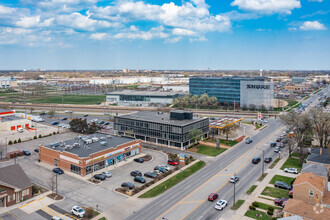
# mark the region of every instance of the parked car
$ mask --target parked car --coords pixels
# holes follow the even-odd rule
[[[27,156],[30,156],[31,155],[30,151],[26,150],[23,150],[23,154]]]
[[[239,181],[239,177],[237,176],[232,176],[229,181],[229,182],[233,183],[237,183],[235,182]]]
[[[134,161],[139,163],[143,163],[144,161],[144,159],[140,158],[135,158]]]
[[[152,172],[147,172],[143,175],[150,178],[154,178],[152,179],[157,178],[157,175]]]
[[[86,114],[82,117],[88,117],[88,114]]]
[[[274,142],[270,144],[270,147],[276,147],[277,144]]]
[[[109,122],[105,122],[104,125],[109,125],[110,123]]]
[[[39,148],[35,148],[34,151],[34,152],[39,153]]]
[[[215,200],[218,198],[218,194],[214,193],[212,193],[208,196],[208,200],[213,202]]]
[[[156,170],[158,170],[163,173],[166,173],[168,171],[166,169],[162,167],[157,166],[153,169]]]
[[[153,170],[155,171],[150,171],[153,173],[157,175],[157,176],[161,174],[162,174],[162,172],[158,170]]]
[[[99,122],[99,124],[104,124],[106,122],[102,120],[102,121]]]
[[[136,176],[134,179],[134,181],[141,183],[146,183],[146,182],[145,178],[144,178],[140,176]]]
[[[266,157],[264,161],[265,163],[269,163],[272,162],[272,157]]]
[[[64,220],[62,218],[55,216],[54,216],[50,219],[53,220]]]
[[[62,119],[61,117],[61,121],[64,121],[68,119],[67,117],[63,117]]]
[[[277,138],[276,140],[277,142],[281,142],[281,138]]]
[[[129,187],[127,188],[131,189],[135,188],[135,185],[132,183],[128,182],[125,182],[121,184],[121,187]]]
[[[133,171],[129,174],[134,177],[138,176],[142,176],[142,173],[140,171],[136,170]]]
[[[284,206],[288,200],[288,198],[284,198],[284,197],[280,199],[279,198],[274,200],[275,205],[281,206],[284,207]]]
[[[294,168],[285,168],[284,171],[285,172],[289,173],[298,174],[299,170],[298,172],[298,169]]]
[[[252,159],[252,163],[254,164],[258,164],[261,160],[261,158],[257,157],[256,157]]]
[[[100,180],[104,181],[106,178],[106,176],[101,174],[95,174],[93,177],[98,180]]]
[[[276,153],[278,153],[282,150],[278,147],[275,147],[274,152]]]
[[[19,128],[16,130],[20,133],[24,132],[24,129],[23,128]]]
[[[172,169],[167,165],[162,164],[164,165],[159,165],[159,167],[161,167],[167,170],[168,171]]]
[[[56,125],[60,123],[56,121],[54,121],[50,123],[52,124],[50,125]]]
[[[60,168],[54,168],[53,171],[55,173],[60,174],[58,175],[64,174],[64,171]]]
[[[283,145],[284,144],[287,144],[289,142],[287,141],[289,140],[286,139],[282,140]]]
[[[112,174],[110,172],[106,171],[102,172],[101,174],[107,177],[108,178],[112,177]]]
[[[105,112],[104,115],[110,115],[110,113]]]
[[[292,186],[284,182],[280,181],[276,181],[274,185],[276,188],[279,188],[287,190],[291,190],[292,188]]]
[[[216,203],[215,208],[215,209],[220,210],[220,211],[224,209],[227,205],[227,201],[225,200],[220,200]]]
[[[176,161],[172,160],[168,160],[168,164],[174,166],[178,165],[179,163]]]
[[[246,142],[246,144],[248,144],[252,143],[252,139],[247,139]]]
[[[284,148],[286,145],[282,143],[280,143],[279,147],[282,148]]]
[[[293,190],[290,190],[289,193],[289,198],[293,198]]]
[[[78,206],[73,206],[73,208],[71,210],[71,214],[72,214],[78,217],[83,218],[85,214],[85,210]]]

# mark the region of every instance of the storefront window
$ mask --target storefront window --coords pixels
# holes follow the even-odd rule
[[[94,164],[94,171],[95,171],[105,168],[105,161],[101,161],[101,162]],[[86,167],[86,174],[92,173],[93,171],[93,165],[91,166]]]
[[[81,168],[77,166],[71,164],[71,172],[75,173],[80,175],[81,173]]]

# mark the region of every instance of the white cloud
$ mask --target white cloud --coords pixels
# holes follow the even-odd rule
[[[20,18],[16,23],[17,26],[26,28],[37,27],[46,27],[50,26],[53,22],[54,18],[50,18],[46,19],[43,21],[41,21],[41,19],[40,15],[36,15],[38,16],[24,17]]]
[[[61,6],[66,5],[75,5],[85,3],[95,3],[98,1],[96,0],[47,0],[43,1],[40,1],[38,4],[38,6],[47,7]]]
[[[257,14],[253,12],[251,13],[241,13],[237,11],[233,10],[234,11],[227,12],[220,15],[226,16],[231,20],[236,21],[243,20],[258,19],[260,16]]]
[[[94,33],[92,34],[91,34],[89,38],[91,39],[98,40],[103,40],[107,38],[108,37],[107,33]]]
[[[85,16],[77,12],[75,12],[69,15],[60,15],[56,17],[56,22],[60,25],[67,27],[70,27],[74,29],[92,31],[103,28],[117,27],[121,24],[117,23],[111,23],[107,21],[103,20],[98,20],[92,19],[88,16]]]
[[[169,38],[165,39],[165,43],[175,43],[179,42],[182,38],[182,36],[177,36],[179,37]]]
[[[34,31],[30,29],[18,28],[7,27],[3,29],[3,32],[6,33],[11,33],[17,35],[21,35],[28,34],[33,32]]]
[[[327,29],[324,24],[320,23],[317,21],[305,21],[299,28],[299,29],[304,31],[317,30],[327,30]]]
[[[127,32],[123,32],[113,35],[113,38],[118,39],[127,39],[134,40],[139,39],[146,40],[167,38],[169,35],[163,31],[166,29],[162,26],[160,26],[158,27],[152,28],[151,30],[147,31],[143,31]]]
[[[3,14],[10,14],[15,12],[15,8],[12,8],[0,5],[0,15]]]
[[[290,31],[297,31],[297,28],[295,27],[291,27],[287,29]]]
[[[323,0],[309,0],[307,1],[314,2],[323,2]]]
[[[174,35],[190,36],[192,36],[196,35],[196,32],[190,30],[179,28],[174,28],[172,32]]]
[[[230,4],[233,6],[238,6],[238,8],[242,10],[253,11],[262,14],[273,14],[277,13],[284,14],[291,14],[291,11],[302,6],[299,0],[235,0]]]

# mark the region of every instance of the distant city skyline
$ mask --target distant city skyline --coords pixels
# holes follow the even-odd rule
[[[149,0],[118,0],[114,1],[104,0],[0,0],[0,69],[5,70],[41,69],[50,70],[119,70],[123,69],[158,70],[288,70],[330,70],[330,43],[329,20],[330,4],[328,0],[231,0],[227,1],[195,0],[167,0],[163,1]]]

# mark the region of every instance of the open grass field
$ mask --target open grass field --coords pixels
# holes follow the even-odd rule
[[[66,95],[64,96],[63,97],[63,104],[76,104],[89,105],[96,104],[99,102],[104,102],[105,98],[105,96],[103,95]],[[43,103],[58,104],[62,104],[62,96],[52,96],[48,97],[35,99],[31,99],[27,100],[27,102],[32,103]]]

